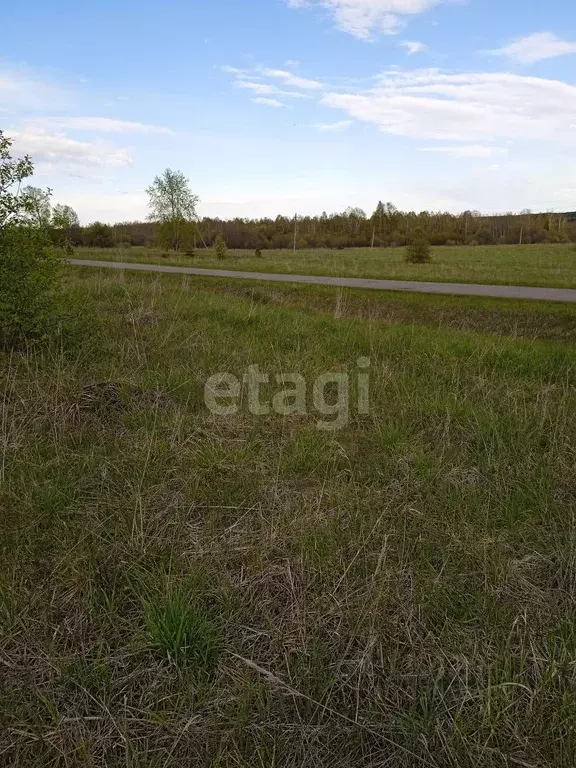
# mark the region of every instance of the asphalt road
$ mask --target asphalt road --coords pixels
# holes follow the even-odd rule
[[[343,277],[266,273],[167,266],[158,264],[145,264],[77,259],[68,259],[72,265],[151,272],[156,272],[237,279],[325,285],[340,287],[439,294],[552,301],[561,302],[576,302],[576,289],[495,285],[425,282]]]

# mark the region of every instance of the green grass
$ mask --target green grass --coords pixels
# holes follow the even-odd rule
[[[403,324],[450,328],[520,338],[550,340],[572,344],[576,342],[576,314],[573,304],[477,297],[462,297],[443,295],[389,292],[375,292],[358,289],[344,289],[325,286],[280,284],[261,281],[247,283],[214,278],[195,277],[183,279],[195,291],[214,291],[248,299],[252,305],[262,304],[331,314],[335,318],[356,318],[387,324]]]
[[[575,349],[565,342],[575,328],[567,308],[487,302],[438,303],[438,297],[380,297],[379,304],[365,304],[361,294],[255,287],[250,292],[178,276],[78,270],[67,279],[68,306],[80,310],[91,332],[69,336],[50,347],[0,357],[2,411],[0,437],[0,756],[9,766],[122,766],[156,768],[183,766],[463,766],[573,766],[576,760],[575,467]],[[236,416],[214,417],[203,405],[206,378],[223,369],[241,375],[251,363],[270,373],[300,371],[309,383],[322,371],[354,369],[359,356],[371,357],[371,411],[337,432],[319,432],[313,408],[307,416],[252,416],[243,405]],[[544,340],[535,338],[541,320],[557,329]],[[477,322],[465,320],[461,306],[469,306]]]
[[[428,264],[409,264],[404,261],[405,248],[378,249],[360,248],[341,250],[264,250],[262,258],[256,258],[253,251],[229,251],[227,260],[218,260],[212,250],[197,250],[195,258],[172,254],[165,259],[161,250],[144,248],[112,249],[79,248],[75,255],[80,258],[243,270],[408,280],[559,287],[576,287],[576,250],[574,245],[557,245],[436,247],[432,249],[433,261]]]

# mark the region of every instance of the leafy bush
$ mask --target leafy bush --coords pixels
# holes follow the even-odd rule
[[[188,257],[192,259],[196,258],[196,250],[193,248],[188,248],[187,250],[186,248],[185,255]]]
[[[426,263],[431,261],[431,249],[428,241],[423,232],[419,231],[407,247],[405,257],[406,261],[410,263]]]
[[[45,334],[57,314],[53,294],[58,273],[59,261],[51,252],[47,226],[47,215],[50,193],[30,187],[21,193],[22,180],[32,175],[33,165],[28,157],[18,160],[11,157],[11,140],[0,131],[0,344],[5,347],[11,347]]]
[[[476,238],[480,245],[490,245],[494,244],[494,237],[491,231],[485,228],[484,228],[476,233]]]
[[[87,246],[101,248],[112,248],[114,245],[114,241],[112,228],[108,225],[99,222],[95,222],[86,229],[84,241]]]
[[[47,334],[56,321],[57,312],[53,296],[61,262],[50,250],[47,236],[43,231],[27,227],[9,226],[0,230],[0,335],[2,346],[7,347],[17,346],[27,340],[41,337]]]
[[[262,250],[259,248],[257,248],[254,254],[256,258],[262,258]]]
[[[226,258],[228,254],[226,243],[222,235],[220,233],[216,239],[214,243],[215,252],[217,260],[222,260]]]

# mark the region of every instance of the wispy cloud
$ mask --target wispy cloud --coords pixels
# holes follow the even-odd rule
[[[0,101],[6,110],[41,110],[47,108],[53,109],[65,105],[70,99],[70,95],[66,89],[60,86],[44,80],[32,72],[22,68],[12,68],[0,66]]]
[[[345,131],[353,125],[353,121],[349,120],[340,121],[331,123],[320,123],[312,125],[311,127],[315,128],[317,131],[327,133],[337,133]]]
[[[98,167],[119,168],[131,165],[132,159],[128,150],[116,147],[106,142],[100,140],[92,141],[80,141],[64,135],[55,135],[35,129],[11,130],[10,135],[14,142],[14,148],[19,153],[31,155],[35,162],[61,166],[66,168],[83,167]]]
[[[306,99],[311,97],[307,94],[303,94],[299,92],[289,91],[282,90],[273,84],[253,81],[254,80],[237,79],[234,84],[238,88],[248,90],[260,95],[269,96],[276,96],[289,98]]]
[[[427,46],[421,42],[415,41],[411,41],[405,40],[400,43],[400,46],[406,49],[406,52],[409,56],[417,54],[426,50]]]
[[[362,40],[371,40],[375,34],[382,34],[386,35],[398,33],[407,17],[421,13],[447,0],[286,0],[289,7],[296,8],[314,7],[318,6],[327,10],[332,16],[338,28]]]
[[[483,145],[476,145],[445,146],[429,147],[420,148],[419,152],[438,153],[449,155],[456,157],[485,158],[506,153],[505,149],[498,147]]]
[[[113,144],[108,137],[113,134],[130,135],[173,135],[173,131],[167,127],[132,120],[82,113],[83,107],[94,100],[85,83],[74,82],[63,85],[54,82],[52,78],[25,68],[0,66],[0,99],[6,115],[2,126],[14,142],[14,149],[19,154],[30,154],[39,173],[63,173],[69,177],[96,178],[102,169],[122,169],[133,163],[131,149]],[[73,108],[77,115],[70,114]]]
[[[224,72],[231,74],[240,75],[249,73],[248,72],[248,70],[244,70],[239,68],[228,65],[223,65],[220,69]]]
[[[340,109],[351,118],[371,123],[386,133],[420,139],[471,142],[495,141],[502,138],[518,141],[544,140],[574,145],[576,139],[572,126],[576,124],[576,86],[559,81],[504,73],[447,73],[434,69],[427,70],[393,71],[380,76],[375,87],[369,90],[349,89],[345,92],[334,91],[323,94],[320,102],[325,106]]]
[[[567,41],[550,32],[540,32],[518,39],[503,47],[486,51],[489,55],[506,57],[521,64],[532,64],[544,60],[570,54],[576,54],[576,41]]]
[[[105,133],[161,134],[168,135],[174,133],[169,128],[137,122],[101,117],[48,117],[43,119],[42,122],[55,128],[82,132]]]
[[[282,108],[287,106],[279,101],[275,99],[263,97],[257,97],[252,100],[254,103],[274,108]]]
[[[259,68],[259,71],[266,77],[279,80],[286,85],[306,90],[319,90],[323,88],[322,83],[318,81],[297,76],[291,72],[284,70],[265,68]]]
[[[320,106],[339,110],[345,114],[344,119],[312,123],[310,127],[325,133],[346,131],[354,120],[372,124],[385,133],[421,140],[446,142],[449,146],[442,148],[431,147],[424,149],[464,157],[488,157],[501,152],[492,145],[502,140],[560,142],[567,147],[576,145],[573,127],[576,123],[576,86],[557,80],[530,77],[514,73],[446,72],[436,68],[392,69],[364,81],[333,84],[322,83],[320,88],[307,90],[305,94]],[[238,85],[271,102],[268,107],[284,103],[283,94],[276,92],[274,83],[262,81],[271,74],[284,76],[284,70],[256,67],[252,72],[259,73],[254,81],[246,79],[250,73],[244,71]],[[319,79],[310,79],[310,83],[321,83]]]

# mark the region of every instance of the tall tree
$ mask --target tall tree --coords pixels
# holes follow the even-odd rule
[[[375,210],[372,217],[374,221],[378,222],[378,232],[380,237],[382,237],[383,223],[384,218],[385,214],[384,204],[380,201],[379,201]]]
[[[149,205],[151,212],[148,218],[160,224],[161,235],[167,239],[169,246],[178,251],[181,244],[183,228],[186,222],[196,222],[196,208],[200,198],[192,192],[188,178],[181,172],[167,168],[162,175],[156,176],[152,184],[146,191],[149,197]]]
[[[52,213],[50,200],[51,196],[51,189],[46,190],[31,186],[26,186],[22,192],[23,197],[26,198],[28,210],[28,221],[33,225],[42,228],[46,228],[49,226]]]
[[[59,204],[54,207],[52,218],[52,224],[55,228],[68,230],[75,226],[79,226],[79,218],[72,206]]]
[[[72,229],[79,226],[79,218],[77,214],[71,206],[59,204],[54,207],[52,215],[52,233],[55,244],[68,250],[72,249]]]

